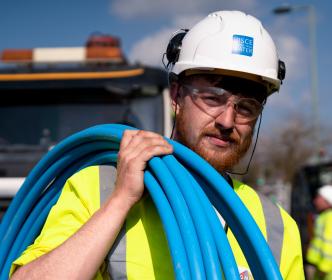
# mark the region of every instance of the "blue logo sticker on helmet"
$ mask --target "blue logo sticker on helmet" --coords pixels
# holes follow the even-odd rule
[[[241,35],[233,35],[233,40],[232,53],[235,54],[243,55],[248,56],[252,56],[253,52],[254,40],[254,38],[252,37]]]

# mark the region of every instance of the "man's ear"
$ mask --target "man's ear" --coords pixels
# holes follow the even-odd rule
[[[180,87],[178,83],[174,82],[172,84],[171,82],[170,89],[171,105],[174,112],[177,113],[179,113],[174,111],[177,110],[178,110],[179,102],[180,97],[179,94]]]

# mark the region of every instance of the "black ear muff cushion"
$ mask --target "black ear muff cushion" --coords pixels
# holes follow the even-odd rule
[[[183,30],[183,31],[173,36],[169,42],[168,47],[167,45],[166,55],[168,62],[173,64],[177,62],[179,56],[182,43],[182,41],[188,30]]]
[[[282,81],[283,80],[285,79],[286,71],[286,67],[284,62],[280,60],[279,59],[278,72],[278,79]]]

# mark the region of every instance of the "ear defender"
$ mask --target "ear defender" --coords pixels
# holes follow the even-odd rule
[[[167,65],[167,69],[170,64],[174,65],[178,60],[182,44],[182,41],[185,36],[189,30],[190,29],[182,29],[174,35],[170,40],[167,47],[166,52],[166,57],[168,61]]]

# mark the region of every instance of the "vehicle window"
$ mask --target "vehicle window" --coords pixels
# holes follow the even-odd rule
[[[24,144],[27,145],[41,145],[59,142],[59,141],[72,134],[85,128],[99,124],[110,123],[119,123],[126,124],[140,128],[155,130],[155,128],[162,128],[162,120],[154,117],[162,111],[162,101],[160,97],[134,98],[129,99],[116,97],[105,91],[93,89],[89,90],[86,89],[81,91],[44,91],[24,92],[7,94],[0,106],[0,145]]]

